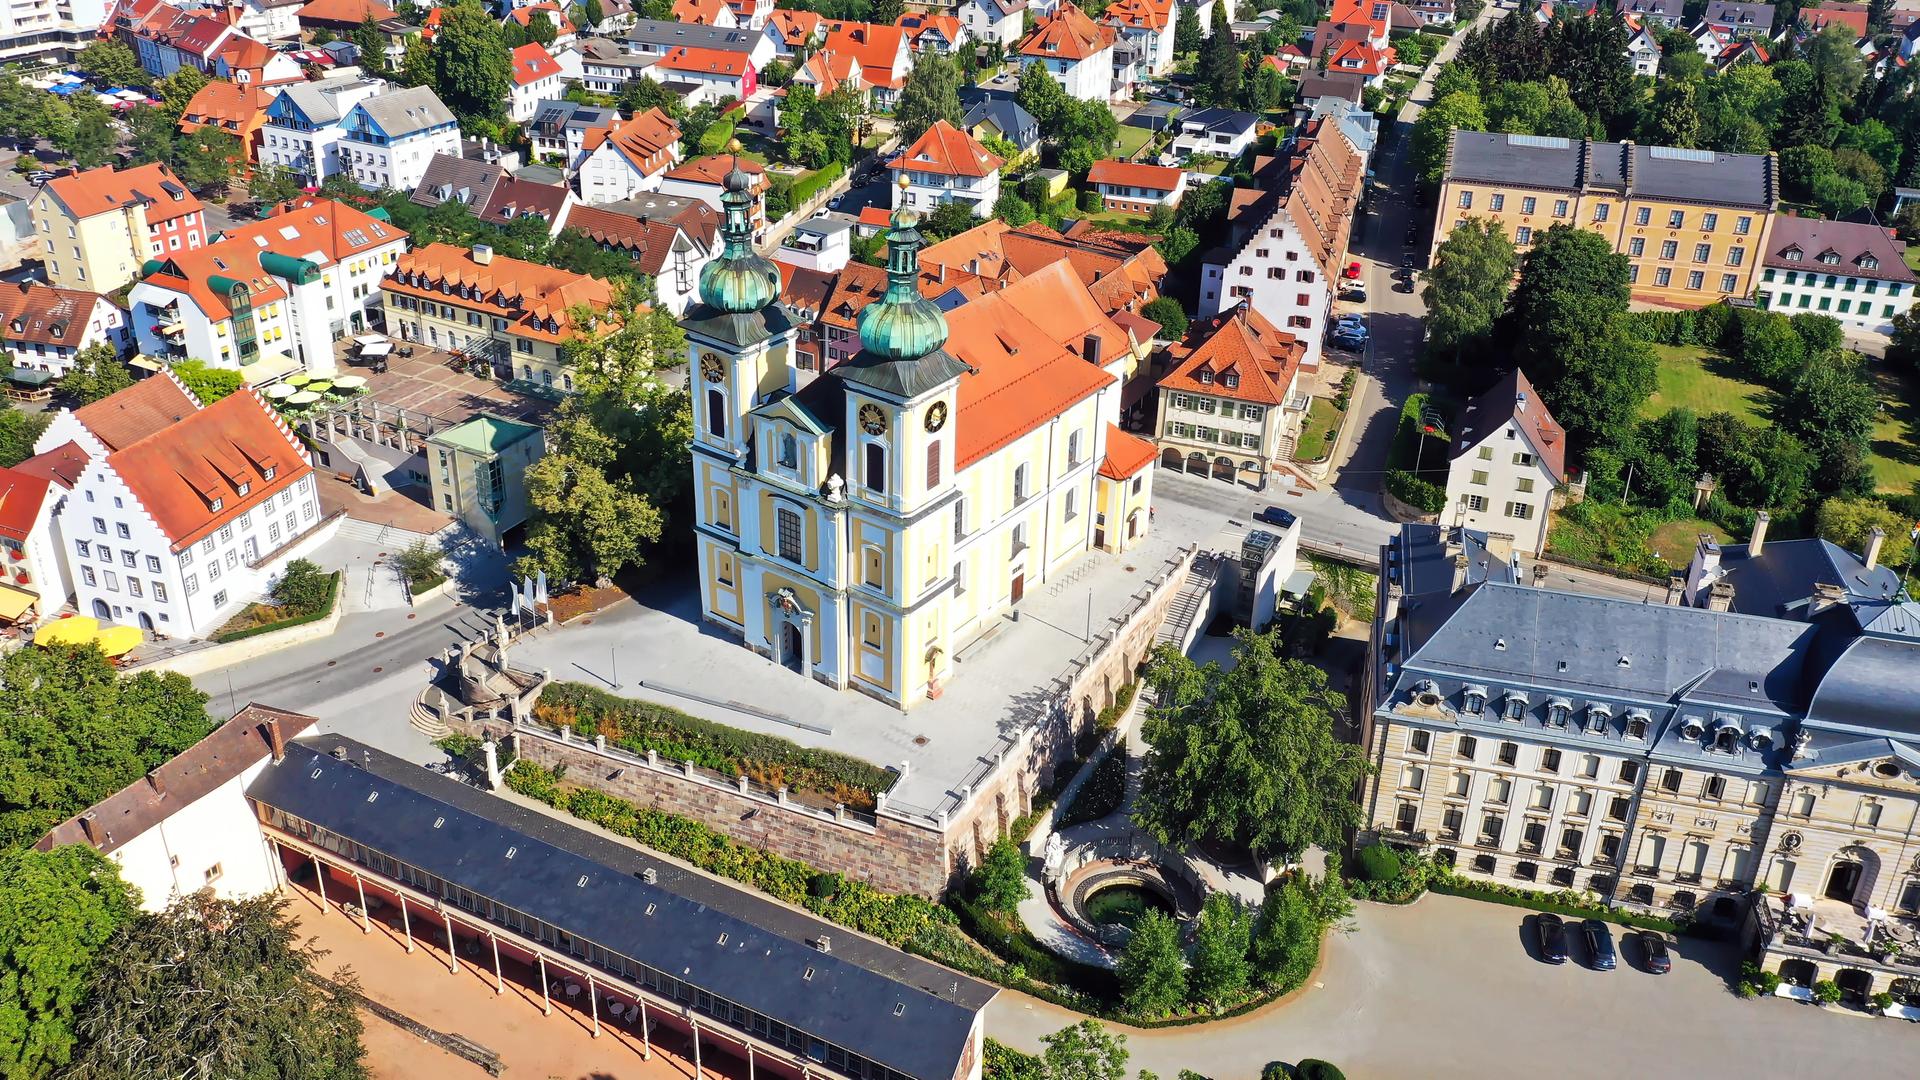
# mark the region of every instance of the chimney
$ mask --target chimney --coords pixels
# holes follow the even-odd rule
[[[486,244],[475,244],[472,249],[472,257],[474,262],[480,265],[489,265],[493,255],[493,250],[491,246]]]
[[[1719,569],[1721,549],[1710,533],[1700,533],[1698,537],[1695,560],[1704,576],[1714,575]]]
[[[1382,624],[1389,627],[1396,623],[1403,597],[1403,587],[1397,583],[1391,583],[1388,587],[1384,609],[1382,613]]]
[[[265,723],[265,733],[272,761],[277,762],[283,760],[285,753],[285,739],[279,718],[270,716]]]
[[[1685,596],[1687,580],[1686,574],[1681,571],[1675,571],[1669,575],[1665,603],[1670,606],[1685,606]]]
[[[1466,583],[1469,560],[1466,554],[1462,552],[1453,556],[1453,574],[1451,591],[1458,592]]]
[[[1548,575],[1548,569],[1545,563],[1536,561],[1532,566],[1531,579],[1533,587],[1538,588],[1544,587],[1545,581]]]
[[[1747,553],[1749,558],[1757,558],[1762,552],[1771,516],[1765,511],[1760,511],[1756,513]]]
[[[158,767],[148,772],[145,777],[154,794],[163,798],[167,795],[166,787],[160,777]]]
[[[79,823],[88,842],[96,847],[102,844],[104,836],[100,826],[97,822],[95,812],[90,810],[79,817]]]
[[[944,283],[947,268],[944,263],[935,264],[934,271],[936,282]]]
[[[1734,587],[1732,583],[1724,580],[1713,582],[1709,591],[1708,610],[1722,612],[1729,611],[1734,597]]]
[[[1845,602],[1847,595],[1846,587],[1838,583],[1819,582],[1815,584],[1814,596],[1810,599],[1808,612],[1809,616],[1815,615],[1832,607]]]
[[[1885,539],[1885,530],[1877,525],[1870,530],[1863,559],[1865,569],[1872,572],[1878,565],[1878,561]]]
[[[1083,339],[1082,355],[1086,361],[1097,366],[1102,362],[1102,342],[1097,334],[1089,333]]]

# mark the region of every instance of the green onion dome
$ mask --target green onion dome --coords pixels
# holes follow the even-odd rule
[[[730,314],[747,314],[766,308],[778,297],[781,287],[781,276],[776,264],[753,251],[750,216],[752,177],[739,167],[736,157],[734,168],[726,175],[721,200],[724,212],[721,234],[725,242],[721,256],[702,267],[698,288],[700,301],[720,312]]]
[[[920,295],[918,287],[918,251],[923,241],[917,230],[918,216],[912,209],[896,210],[888,236],[888,289],[880,301],[869,305],[860,316],[859,331],[863,349],[874,357],[892,360],[915,360],[941,350],[950,332],[941,309]]]

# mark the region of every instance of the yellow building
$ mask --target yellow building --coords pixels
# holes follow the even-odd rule
[[[1153,447],[1117,429],[1123,371],[1137,343],[1100,308],[1065,261],[944,314],[917,292],[917,215],[899,211],[889,233],[888,291],[860,314],[861,352],[805,384],[791,359],[795,331],[777,305],[780,273],[751,250],[745,177],[728,176],[724,253],[701,273],[700,300],[683,322],[689,342],[696,428],[692,448],[703,615],[763,654],[836,688],[855,689],[905,709],[938,689],[958,651],[1010,605],[1091,547],[1122,552],[1148,532]]]
[[[467,249],[437,242],[403,254],[381,285],[390,326],[402,339],[488,363],[502,376],[533,388],[562,392],[574,390],[574,375],[564,353],[565,343],[586,328],[574,326],[569,309],[582,305],[598,317],[610,309],[613,287],[601,279],[535,263],[495,255],[487,244]]]
[[[207,242],[204,206],[166,165],[155,163],[124,171],[107,166],[48,181],[34,196],[30,205],[38,255],[45,263],[50,284],[107,293],[133,281],[147,262],[198,249]]]
[[[1773,154],[1757,155],[1456,130],[1452,133],[1429,260],[1454,227],[1471,217],[1496,220],[1523,253],[1552,226],[1565,225],[1595,231],[1630,259],[1632,298],[1641,302],[1679,308],[1699,307],[1730,297],[1747,298],[1758,278],[1779,197],[1778,164]]]

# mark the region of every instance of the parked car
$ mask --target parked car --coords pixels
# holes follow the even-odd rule
[[[1543,913],[1536,916],[1536,927],[1540,951],[1542,960],[1548,963],[1558,965],[1567,963],[1568,957],[1567,936],[1563,920],[1559,916],[1549,913]]]
[[[1361,276],[1362,270],[1362,264],[1358,261],[1353,261],[1348,264],[1343,273],[1344,278],[1351,280],[1357,279]]]
[[[1332,346],[1343,351],[1354,352],[1360,352],[1364,351],[1369,340],[1363,336],[1348,334],[1336,334],[1331,342]]]
[[[1609,925],[1601,919],[1590,918],[1582,921],[1581,929],[1589,957],[1590,965],[1595,971],[1610,971],[1616,968],[1616,953]]]
[[[1365,317],[1357,313],[1347,313],[1339,316],[1336,321],[1335,328],[1336,332],[1355,331],[1364,336],[1367,332]]]
[[[1350,285],[1340,295],[1340,299],[1347,302],[1364,303],[1369,299],[1366,289],[1359,285]]]
[[[1670,953],[1664,938],[1657,933],[1649,930],[1641,930],[1635,936],[1642,951],[1644,966],[1650,974],[1668,974],[1671,969]]]
[[[1271,524],[1281,528],[1288,528],[1297,520],[1294,514],[1277,506],[1269,506],[1255,513],[1255,519],[1263,523]]]
[[[29,183],[35,186],[39,186],[44,184],[54,178],[54,174],[48,171],[42,170],[29,173],[27,177]]]

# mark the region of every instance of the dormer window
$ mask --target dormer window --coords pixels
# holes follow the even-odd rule
[[[1648,714],[1642,710],[1630,710],[1627,714],[1625,735],[1628,739],[1642,740],[1646,738],[1651,719]]]
[[[275,478],[277,471],[277,467],[273,466],[266,466],[263,470],[263,478],[267,481],[271,481]]]
[[[1228,372],[1222,378],[1222,384],[1228,388],[1237,388],[1239,384],[1239,378],[1237,373]]]
[[[1862,269],[1871,270],[1877,269],[1879,264],[1877,258],[1871,255],[1864,255],[1859,259],[1859,264]]]
[[[1557,699],[1549,702],[1547,709],[1547,721],[1550,725],[1562,728],[1566,727],[1570,716],[1571,708],[1570,703],[1562,699]]]
[[[1198,381],[1204,385],[1211,385],[1214,381],[1213,373],[1207,369],[1201,369],[1197,374]]]
[[[1610,707],[1601,702],[1590,703],[1587,709],[1586,730],[1590,733],[1598,734],[1605,731],[1610,722],[1612,713]]]
[[[1818,261],[1827,265],[1836,265],[1840,262],[1840,258],[1837,252],[1829,250],[1822,253],[1819,257]]]
[[[1528,707],[1528,700],[1525,695],[1517,692],[1509,692],[1504,699],[1503,718],[1511,722],[1518,722],[1525,717]]]
[[[778,438],[778,448],[777,461],[782,468],[797,469],[797,441],[792,434],[783,433]]]
[[[237,492],[240,496],[245,497],[250,493],[251,485],[250,481],[242,481],[237,484]]]
[[[221,497],[215,497],[210,502],[210,510],[217,513],[223,509],[224,501]]]
[[[1689,740],[1698,740],[1704,735],[1705,727],[1698,716],[1688,716],[1683,719],[1680,730],[1683,737]]]
[[[1462,712],[1469,715],[1483,715],[1486,703],[1486,692],[1483,687],[1471,686],[1464,689]]]
[[[1797,248],[1789,248],[1783,254],[1784,261],[1795,262],[1803,261],[1803,252]]]

